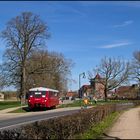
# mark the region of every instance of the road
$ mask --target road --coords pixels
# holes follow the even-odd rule
[[[104,135],[106,135],[105,139],[140,139],[140,107],[136,107],[138,108],[133,108],[129,110],[124,112],[119,118],[113,126],[109,131],[109,132]]]
[[[44,111],[38,112],[21,113],[9,113],[1,114],[0,117],[0,130],[4,129],[8,129],[18,127],[19,125],[23,125],[29,123],[41,120],[45,120],[56,117],[72,114],[77,112],[81,109],[78,107],[74,107],[76,108],[64,108]]]

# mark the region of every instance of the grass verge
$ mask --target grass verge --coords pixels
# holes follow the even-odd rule
[[[126,103],[131,101],[125,100],[108,100],[107,102],[103,100],[104,101],[97,101],[96,105],[95,103],[92,99],[90,102],[89,100],[88,106],[93,106],[100,105],[109,104],[122,103]],[[78,100],[76,101],[72,102],[74,103],[67,104],[63,104],[59,105],[58,109],[59,108],[70,107],[77,107],[84,106],[84,104],[83,100]]]
[[[77,107],[84,106],[84,104],[83,100],[78,100],[76,101],[72,102],[74,103],[64,104],[60,104],[57,108],[71,107]],[[96,104],[92,102],[91,101],[88,105],[88,106],[92,106]]]
[[[27,111],[21,107],[17,109],[9,112],[7,113],[26,113]]]
[[[16,107],[20,106],[20,101],[1,101],[0,104],[0,110],[6,109],[9,108]]]
[[[96,105],[95,103],[92,99],[88,104],[88,106],[94,106],[108,104],[123,103],[127,103],[131,101],[125,100],[108,100],[107,102],[105,101],[97,101]],[[73,107],[80,107],[84,106],[84,104],[83,100],[77,100],[72,103],[66,104],[61,104],[58,106],[56,107],[58,108]],[[12,107],[20,106],[20,102],[16,102],[13,104],[9,102],[6,103],[6,101],[4,105],[3,103],[2,107],[0,103],[0,110]],[[9,113],[22,113],[29,112],[27,108],[27,110],[19,108],[20,109],[17,109]]]
[[[120,114],[119,112],[114,112],[116,113],[113,113],[108,116],[102,121],[99,123],[93,126],[88,130],[85,132],[85,133],[74,136],[74,139],[102,139],[103,137],[103,133],[107,131],[117,119],[118,118]]]

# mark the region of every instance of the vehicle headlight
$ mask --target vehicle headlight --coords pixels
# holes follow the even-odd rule
[[[42,95],[42,97],[45,97],[45,95]]]

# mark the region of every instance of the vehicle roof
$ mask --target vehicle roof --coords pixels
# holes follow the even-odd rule
[[[52,88],[40,87],[35,87],[37,88],[32,88],[28,90],[31,91],[47,91],[60,92],[58,90],[50,89]]]

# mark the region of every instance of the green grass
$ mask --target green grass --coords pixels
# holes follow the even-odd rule
[[[84,105],[82,100],[78,100],[76,101],[72,102],[74,103],[66,104],[62,104],[58,106],[58,108],[71,107],[79,107]]]
[[[27,111],[21,108],[18,108],[18,109],[8,112],[9,113],[26,113]]]
[[[9,108],[16,107],[20,106],[20,101],[1,101],[0,104],[0,110],[6,109]]]
[[[97,124],[93,126],[88,130],[85,132],[85,133],[74,136],[74,139],[101,139],[103,137],[103,133],[107,131],[112,125],[118,117],[120,113],[116,112],[114,113],[113,113],[106,117],[104,120]]]
[[[91,100],[88,105],[89,106],[93,106],[107,104],[120,103],[126,103],[131,101],[125,100],[108,100],[107,102],[105,101],[97,101],[96,105],[93,100]],[[83,106],[84,105],[83,100],[79,100],[75,101],[73,103],[67,104],[62,104],[58,106],[58,108],[71,107],[76,107]]]
[[[97,101],[97,104],[95,104],[93,100],[89,102],[88,106],[94,106],[106,104],[121,103],[125,103],[130,101],[127,100],[122,101],[120,100],[115,100],[104,102],[106,101]],[[58,108],[73,107],[79,107],[84,106],[83,100],[77,100],[72,103],[68,104],[62,104],[57,107]],[[20,108],[18,109],[17,109],[11,112],[12,113],[25,113],[26,111]],[[20,102],[19,105],[18,104],[17,102],[17,105],[15,104],[16,105],[12,104],[11,105],[11,106],[10,105],[10,103],[8,103],[8,106],[4,105],[6,106],[2,106],[6,108],[3,109],[10,107],[15,107],[18,106],[20,106]],[[0,108],[2,108],[1,106]]]

